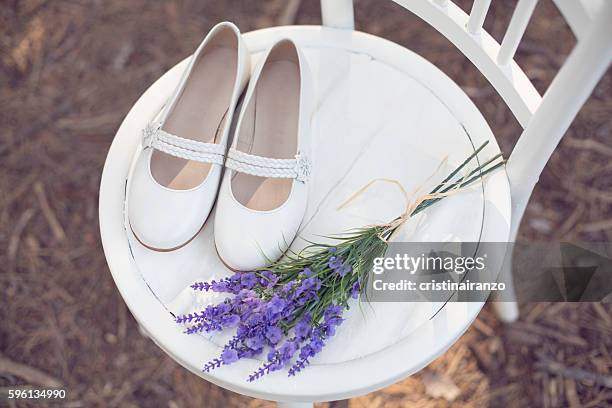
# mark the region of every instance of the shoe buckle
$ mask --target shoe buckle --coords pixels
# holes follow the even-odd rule
[[[143,130],[143,136],[142,143],[144,147],[151,147],[153,144],[162,125],[160,121],[156,123],[151,123],[147,124]]]
[[[303,183],[307,182],[311,172],[311,165],[310,161],[307,156],[302,155],[298,153],[295,157],[296,159],[296,180]]]

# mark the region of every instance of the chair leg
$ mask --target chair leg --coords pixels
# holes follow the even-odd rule
[[[513,322],[517,320],[519,316],[519,311],[517,302],[505,301],[494,302],[494,309],[496,313],[500,320],[504,322],[509,323]]]
[[[329,27],[353,30],[354,28],[354,21],[353,0],[321,0],[321,12],[323,25]]]
[[[278,402],[277,405],[278,408],[313,408],[315,404],[311,403],[307,403],[289,402]]]
[[[512,246],[508,249],[509,253],[506,254],[499,276],[498,282],[506,284],[503,294],[492,293],[494,309],[498,317],[504,322],[513,322],[517,320],[519,316],[519,310],[512,277]]]
[[[300,403],[282,402],[278,402],[277,405],[278,408],[313,408],[315,404],[311,403]],[[330,402],[330,408],[348,408],[349,404],[349,400],[339,400]]]

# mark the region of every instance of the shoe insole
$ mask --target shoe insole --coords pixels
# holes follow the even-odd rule
[[[237,145],[238,150],[262,157],[274,158],[293,159],[297,152],[297,139],[299,112],[300,76],[299,66],[296,61],[281,60],[279,61],[268,61],[258,80],[257,86],[249,107],[254,125],[248,130],[249,126],[242,126]],[[236,173],[232,179],[232,191],[236,199],[243,205],[253,210],[268,211],[277,208],[285,202],[289,196],[293,180],[285,178],[270,178],[254,176],[242,173]]]
[[[237,59],[236,49],[228,47],[216,47],[203,51],[206,53],[194,65],[182,92],[164,123],[163,130],[180,137],[203,142],[214,143],[218,142],[219,134],[223,128],[231,98],[235,80]],[[159,184],[175,190],[184,190],[196,187],[203,182],[211,168],[211,164],[175,157],[156,150],[152,153],[151,164],[151,174]]]

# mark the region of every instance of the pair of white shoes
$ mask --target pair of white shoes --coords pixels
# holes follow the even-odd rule
[[[135,164],[129,183],[128,202],[128,218],[131,229],[141,244],[155,251],[170,251],[178,249],[190,242],[201,230],[216,200],[217,206],[214,222],[215,246],[223,262],[234,270],[248,270],[263,267],[282,256],[297,233],[306,208],[310,170],[310,124],[313,99],[310,75],[304,56],[291,40],[280,40],[268,50],[251,75],[250,54],[237,27],[233,23],[224,22],[216,25],[202,42],[191,59],[176,90],[162,111],[144,131],[143,149]],[[235,128],[230,129],[239,98],[249,82]],[[228,142],[233,132],[233,141],[228,151]]]

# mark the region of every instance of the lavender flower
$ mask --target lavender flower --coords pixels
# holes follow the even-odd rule
[[[347,274],[353,270],[350,264],[342,259],[339,255],[334,255],[329,258],[328,265],[333,272],[341,277],[343,277]]]
[[[315,308],[325,287],[321,278],[309,267],[304,267],[291,279],[283,279],[283,275],[270,270],[258,272],[236,273],[230,277],[215,281],[194,283],[192,289],[202,291],[211,291],[233,295],[214,305],[209,305],[202,311],[176,317],[177,323],[188,324],[187,333],[210,332],[223,330],[235,327],[236,331],[234,337],[225,345],[220,357],[207,362],[203,369],[207,372],[242,359],[259,355],[267,349],[267,361],[247,379],[253,381],[271,372],[289,367],[289,375],[294,375],[308,365],[311,358],[321,351],[327,339],[335,334],[335,329],[342,321],[343,306],[332,304],[322,309]],[[351,268],[330,249],[328,263],[334,273],[344,276]],[[353,284],[350,292],[343,295],[345,300],[356,290]],[[308,310],[320,310],[314,314]],[[293,337],[285,337],[292,333]]]
[[[358,299],[360,293],[361,287],[360,288],[360,283],[357,279],[357,282],[356,280],[351,288],[350,294],[351,298],[356,299]]]
[[[308,313],[296,324],[295,329],[295,335],[297,339],[302,340],[306,339],[310,334],[311,330],[311,315]]]
[[[287,302],[283,299],[277,296],[275,296],[267,303],[266,310],[272,314],[276,314],[282,312],[287,304]]]
[[[236,273],[230,277],[225,278],[218,281],[212,280],[209,282],[197,282],[191,285],[191,289],[202,291],[211,291],[219,293],[229,293],[236,294],[242,289],[246,287],[243,282],[243,278],[241,273]],[[245,283],[249,283],[250,277],[245,279]],[[252,285],[248,290],[253,287]]]
[[[274,285],[278,282],[279,278],[274,272],[267,270],[262,272],[259,281],[259,285],[264,288],[268,289],[274,287]]]
[[[235,349],[227,348],[226,348],[221,355],[221,360],[222,360],[224,364],[229,364],[234,362],[238,360],[238,353]]]
[[[270,326],[268,327],[267,327],[265,332],[265,336],[269,343],[274,346],[275,345],[281,340],[283,334],[281,329],[276,326]]]
[[[329,258],[328,263],[329,268],[335,271],[342,266],[343,262],[342,258],[339,256],[334,255]]]
[[[322,350],[325,340],[335,334],[335,328],[341,324],[343,320],[341,317],[343,308],[336,305],[330,305],[325,309],[324,316],[324,321],[319,325],[312,325],[308,328],[309,336],[302,339],[303,345],[300,350],[299,357],[296,362],[292,365],[288,372],[288,376],[294,376],[311,363],[309,359],[313,357]],[[310,316],[306,316],[299,324],[308,322]],[[296,324],[296,335],[298,330]]]
[[[234,314],[228,314],[221,317],[220,322],[223,327],[223,328],[227,328],[236,326],[239,322],[240,321],[240,317],[238,315]]]
[[[299,276],[301,278],[309,278],[313,276],[313,272],[310,268],[306,267],[302,272]]]
[[[247,272],[249,273],[245,273],[241,274],[240,281],[240,285],[241,285],[243,289],[252,289],[257,283],[257,276],[252,272]]]

